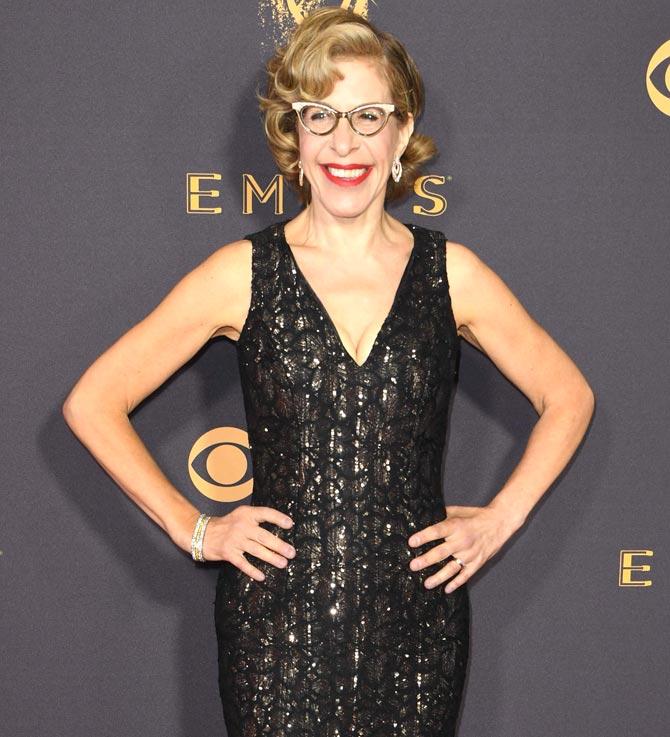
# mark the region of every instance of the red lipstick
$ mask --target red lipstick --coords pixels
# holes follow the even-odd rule
[[[342,164],[330,163],[320,165],[327,178],[338,185],[343,187],[356,186],[365,180],[369,174],[372,168],[371,166],[356,164]],[[332,175],[328,170],[328,166],[346,170],[364,168],[366,169],[359,177],[346,179]]]

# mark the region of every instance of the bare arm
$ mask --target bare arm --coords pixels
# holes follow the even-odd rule
[[[595,404],[594,394],[582,373],[561,347],[530,315],[500,277],[471,250],[459,243],[449,242],[447,246],[448,269],[455,315],[462,336],[490,358],[500,371],[529,399],[539,416],[519,463],[489,506],[503,511],[513,529],[522,525],[529,513],[569,461],[584,435],[593,413]]]
[[[496,496],[484,507],[450,505],[446,507],[447,518],[411,535],[407,543],[413,547],[435,540],[439,543],[410,561],[411,570],[418,570],[448,558],[441,569],[423,581],[428,589],[450,580],[444,591],[451,592],[464,583],[499,550],[515,531],[523,525],[529,513],[565,466],[584,435],[594,410],[594,395],[585,378],[569,357],[551,337],[529,314],[499,276],[471,250],[462,244],[449,241],[447,245],[447,271],[455,320],[460,335],[489,357],[501,372],[524,393],[540,416],[531,433],[521,460]]]
[[[128,415],[196,353],[217,331],[238,333],[245,318],[250,299],[250,241],[240,240],[221,247],[180,280],[153,311],[121,337],[89,366],[73,387],[63,405],[63,414],[68,425],[123,491],[163,529],[180,548],[190,551],[190,535],[199,512],[167,479],[132,426]]]

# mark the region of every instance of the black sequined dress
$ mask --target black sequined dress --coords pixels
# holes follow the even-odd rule
[[[290,530],[265,522],[264,527],[296,547],[297,555],[282,569],[247,553],[248,559],[267,576],[259,583],[228,562],[221,563],[214,607],[218,646],[219,686],[228,737],[452,737],[459,710],[469,649],[469,595],[466,583],[448,594],[442,585],[428,590],[422,582],[447,561],[413,572],[408,562],[438,543],[432,542],[413,548],[406,542],[412,533],[445,518],[441,471],[449,403],[457,378],[459,347],[446,274],[445,237],[441,232],[406,222],[415,242],[389,311],[366,361],[360,366],[344,347],[330,316],[299,268],[284,234],[285,220],[243,237],[252,240],[252,304],[236,346],[255,478],[250,504],[275,507],[294,519]]]

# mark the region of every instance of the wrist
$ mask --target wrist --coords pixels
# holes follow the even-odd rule
[[[520,529],[525,523],[527,516],[523,511],[493,500],[486,506],[500,515],[507,527],[510,536]]]
[[[187,509],[177,518],[173,522],[168,531],[170,537],[177,546],[184,551],[191,554],[191,546],[192,538],[196,523],[200,515],[200,511],[193,506],[191,509]]]
[[[204,543],[204,536],[208,525],[212,517],[206,513],[200,513],[196,522],[191,540],[191,555],[194,560],[200,562],[205,562],[203,547]]]

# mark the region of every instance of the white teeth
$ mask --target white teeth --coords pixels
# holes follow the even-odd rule
[[[331,167],[327,167],[328,170],[332,175],[343,178],[355,178],[361,176],[368,168],[352,169],[342,169]]]

